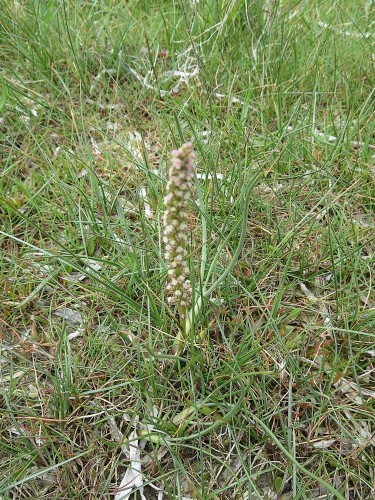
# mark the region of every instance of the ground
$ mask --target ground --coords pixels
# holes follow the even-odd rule
[[[134,498],[219,499],[371,499],[374,494],[374,248],[375,143],[374,90],[374,2],[368,1],[265,0],[149,1],[87,0],[83,1],[2,0],[0,26],[0,133],[2,165],[0,177],[0,382],[0,495],[2,499],[130,499]],[[167,303],[167,271],[162,240],[165,187],[172,150],[191,140],[196,154],[196,176],[189,209],[189,264],[196,300],[209,289],[177,356],[172,347],[180,332],[177,311]]]

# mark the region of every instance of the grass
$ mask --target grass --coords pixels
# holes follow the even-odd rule
[[[322,498],[370,499],[374,493],[373,395],[375,299],[373,291],[374,246],[374,11],[372,2],[258,1],[157,2],[104,0],[79,2],[2,1],[0,25],[1,87],[0,265],[2,297],[0,308],[1,441],[0,495],[5,499],[113,499],[130,465],[129,450],[140,450],[145,498],[157,498],[156,486],[164,491],[163,498],[221,499]],[[197,174],[190,210],[190,267],[196,290],[209,289],[226,269],[243,238],[244,242],[237,265],[207,297],[178,358],[171,353],[179,325],[165,298],[166,267],[161,246],[163,201],[171,149],[192,138],[197,155]],[[251,194],[245,234],[241,237],[245,197]],[[142,498],[135,487],[130,498]]]

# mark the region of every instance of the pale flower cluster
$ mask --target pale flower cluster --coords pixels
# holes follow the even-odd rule
[[[191,301],[192,290],[189,275],[189,269],[187,260],[188,256],[188,202],[190,195],[194,164],[194,155],[191,143],[186,143],[179,149],[172,152],[172,162],[169,171],[169,179],[167,185],[167,193],[164,200],[166,208],[164,216],[164,234],[163,239],[165,246],[165,257],[168,267],[169,281],[167,287],[169,302],[184,307],[188,306]]]

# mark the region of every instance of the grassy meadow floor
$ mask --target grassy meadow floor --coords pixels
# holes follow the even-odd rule
[[[316,499],[370,499],[374,495],[375,233],[374,3],[370,1],[263,0],[151,1],[89,0],[0,0],[0,291],[0,499]],[[236,267],[206,299],[180,355],[174,358],[171,347],[179,330],[176,311],[166,303],[166,265],[163,258],[162,225],[166,179],[172,150],[190,139],[195,147],[197,176],[190,204],[190,266],[196,298],[224,272],[240,244],[246,195],[252,190],[244,243]]]

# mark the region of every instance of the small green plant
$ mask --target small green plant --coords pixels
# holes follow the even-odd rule
[[[199,315],[204,299],[208,298],[212,293],[226,278],[232,271],[240,256],[246,235],[247,221],[252,190],[262,172],[253,173],[250,181],[244,183],[244,204],[241,235],[235,252],[229,264],[219,277],[209,287],[208,283],[215,265],[219,258],[221,250],[231,236],[232,232],[217,249],[209,270],[205,274],[205,265],[207,258],[207,250],[205,242],[207,241],[206,226],[202,219],[202,238],[201,273],[201,285],[200,290],[193,294],[190,278],[190,272],[188,264],[188,206],[193,177],[196,177],[194,166],[194,153],[190,142],[184,144],[180,149],[173,151],[166,196],[164,200],[166,208],[164,216],[164,234],[163,239],[166,251],[165,256],[168,268],[169,282],[167,286],[168,295],[168,302],[177,306],[179,312],[180,330],[173,348],[175,354],[180,353],[183,346],[182,339],[186,339],[191,331],[195,320]]]

